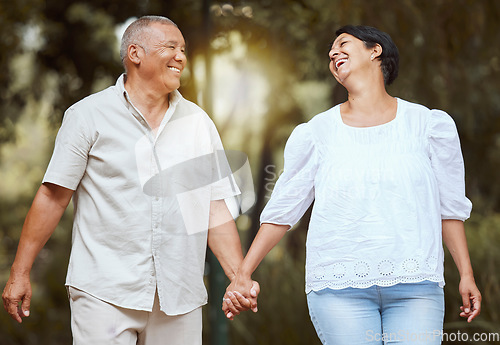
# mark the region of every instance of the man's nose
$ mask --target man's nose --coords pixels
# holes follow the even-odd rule
[[[178,51],[175,56],[176,57],[174,57],[176,61],[185,62],[187,61],[187,58],[185,52],[179,51]]]

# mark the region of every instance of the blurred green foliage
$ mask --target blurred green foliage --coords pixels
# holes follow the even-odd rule
[[[480,332],[500,332],[500,252],[500,182],[497,171],[500,161],[500,0],[401,0],[389,2],[382,0],[242,0],[227,1],[205,0],[84,0],[80,1],[38,0],[0,1],[0,154],[0,282],[3,287],[13,260],[23,221],[49,158],[55,134],[65,109],[71,104],[91,93],[113,84],[121,71],[115,30],[129,18],[147,14],[167,15],[178,24],[188,43],[188,65],[181,91],[185,97],[199,103],[213,115],[227,148],[248,152],[258,199],[253,209],[238,220],[244,245],[248,247],[258,227],[259,215],[267,200],[271,186],[282,167],[284,144],[294,126],[345,99],[346,94],[329,73],[327,53],[337,28],[347,23],[373,25],[391,34],[401,53],[400,76],[389,90],[392,95],[450,112],[459,127],[467,170],[467,191],[474,204],[473,216],[466,224],[470,250],[477,283],[484,296],[483,314],[470,325],[459,319],[458,273],[450,256],[446,258],[446,308],[445,331]],[[304,291],[304,246],[308,219],[308,214],[269,255],[254,275],[262,287],[258,314],[245,313],[229,324],[232,344],[319,344],[308,315]],[[71,210],[69,210],[35,263],[32,275],[34,293],[31,316],[21,325],[15,324],[5,312],[0,312],[0,345],[27,344],[70,344],[69,308],[63,283],[70,249]],[[257,65],[270,90],[266,99],[250,102],[250,114],[258,104],[266,111],[263,117],[238,118],[238,112],[223,120],[211,112],[210,83],[199,81],[197,66],[235,48],[231,34],[239,33],[247,52],[233,63],[243,68],[252,64]],[[225,99],[228,95],[211,93],[213,100]]]

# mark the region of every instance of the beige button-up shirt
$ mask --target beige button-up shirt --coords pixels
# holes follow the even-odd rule
[[[203,280],[210,201],[230,198],[240,193],[230,172],[219,136],[213,123],[205,112],[195,104],[184,99],[178,91],[171,92],[169,108],[157,132],[153,132],[142,115],[131,102],[124,87],[124,74],[115,85],[79,101],[66,111],[43,182],[56,184],[74,190],[74,216],[72,248],[66,283],[105,301],[124,308],[151,311],[153,305],[155,290],[158,290],[161,310],[170,315],[186,313],[206,303],[207,295]]]

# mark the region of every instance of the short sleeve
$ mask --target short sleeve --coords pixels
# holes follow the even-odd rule
[[[42,183],[52,183],[72,190],[76,190],[86,170],[89,152],[92,146],[94,139],[86,122],[83,116],[77,112],[74,108],[70,108],[65,113],[62,124],[58,132],[55,143],[54,150]]]
[[[306,123],[296,127],[290,136],[286,144],[284,154],[284,171],[278,179],[274,188],[270,199],[262,212],[260,220],[261,223],[269,223],[281,225],[288,225],[291,227],[297,223],[314,200],[314,181],[317,169],[318,154],[313,139],[310,125]]]
[[[232,173],[230,164],[229,164],[228,159],[218,132],[214,124],[211,120],[207,120],[209,129],[213,155],[212,170],[213,181],[211,185],[211,200],[218,200],[230,198],[240,194],[241,193]]]
[[[438,183],[442,219],[455,219],[464,221],[469,218],[472,207],[472,204],[465,194],[465,171],[458,133],[454,121],[446,112],[435,109],[431,111],[430,128],[430,148],[431,164]]]

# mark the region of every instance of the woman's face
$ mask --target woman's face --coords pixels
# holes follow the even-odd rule
[[[333,44],[329,53],[330,60],[329,69],[338,82],[343,85],[347,78],[352,75],[363,75],[363,72],[368,68],[372,68],[373,66],[372,62],[374,58],[374,49],[366,47],[363,41],[349,34],[343,33],[337,37]]]

